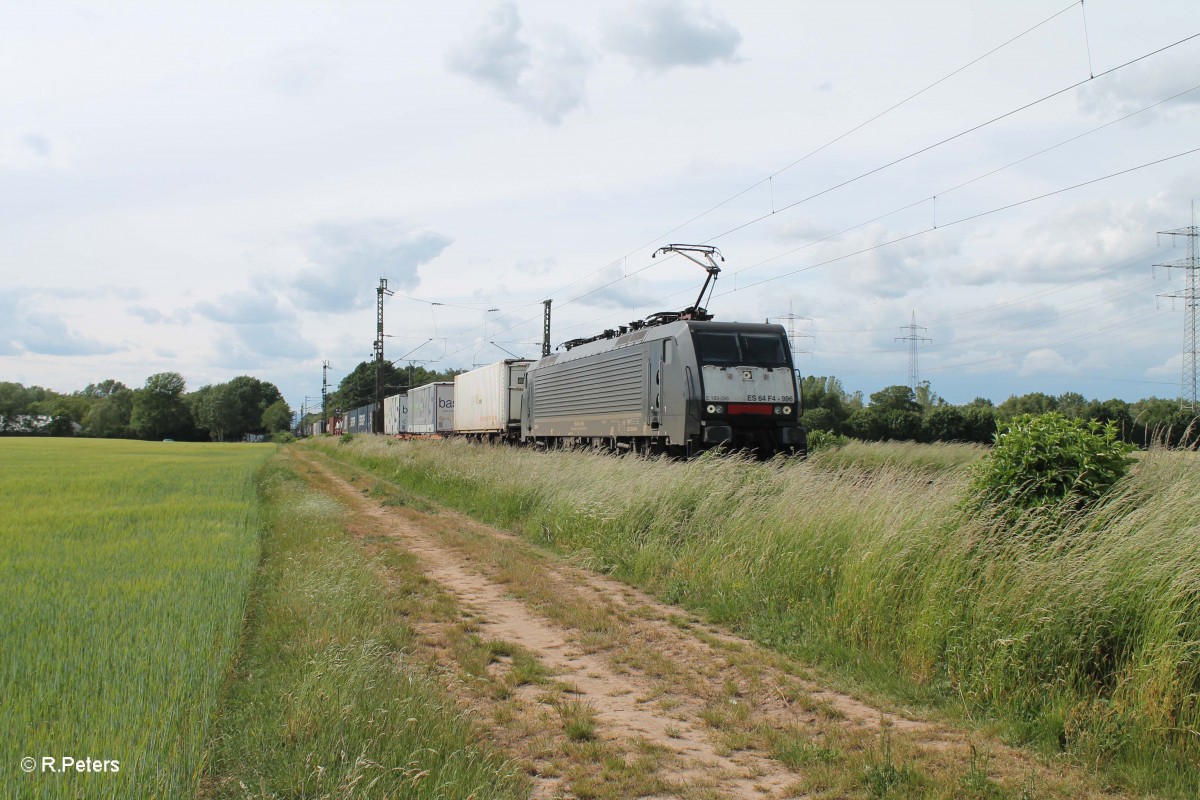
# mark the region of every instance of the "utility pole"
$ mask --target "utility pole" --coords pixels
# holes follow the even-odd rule
[[[551,352],[550,340],[551,332],[551,308],[552,300],[548,299],[543,302],[544,308],[544,315],[542,353],[543,357],[549,356]]]
[[[1159,296],[1183,299],[1186,314],[1183,350],[1180,407],[1194,411],[1197,409],[1200,386],[1197,370],[1197,314],[1198,290],[1197,271],[1200,267],[1197,261],[1197,239],[1200,235],[1196,223],[1194,200],[1191,209],[1191,224],[1185,227],[1158,232],[1159,236],[1165,235],[1187,237],[1187,257],[1153,265],[1159,267],[1185,270],[1185,286],[1183,290],[1164,294]]]
[[[322,411],[321,430],[325,432],[325,427],[328,423],[329,416],[328,411],[328,387],[327,374],[330,364],[328,360],[322,361],[322,383],[321,406]]]
[[[383,376],[384,358],[384,297],[395,294],[387,286],[387,279],[381,276],[377,290],[377,337],[374,344],[374,350],[376,366],[375,375],[375,387],[376,407],[372,419],[372,431],[380,434],[384,432],[383,421],[383,400],[384,380]]]
[[[809,318],[794,314],[791,301],[789,301],[789,313],[778,317],[768,318],[768,322],[774,320],[786,322],[787,330],[787,336],[794,361],[797,354],[811,354],[812,351],[802,350],[797,347],[797,339],[800,338],[810,339],[814,338],[811,334],[797,333],[795,327],[796,321],[811,321]]]
[[[932,340],[926,337],[918,335],[917,330],[926,332],[927,328],[915,324],[915,309],[912,313],[912,320],[909,326],[901,326],[901,330],[907,330],[909,335],[901,337],[894,337],[898,341],[907,341],[909,345],[909,384],[915,397],[919,383],[918,361],[917,348],[919,342],[931,342]]]

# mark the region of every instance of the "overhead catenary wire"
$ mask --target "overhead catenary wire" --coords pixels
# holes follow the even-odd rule
[[[734,231],[739,230],[771,216],[775,213],[787,210],[821,195],[829,192],[860,179],[868,175],[873,174],[887,168],[887,167],[916,156],[935,148],[939,145],[948,142],[966,135],[987,125],[1010,116],[1059,95],[1076,88],[1090,81],[1098,79],[1130,66],[1179,45],[1196,38],[1199,34],[1195,34],[1179,39],[1179,40],[1104,71],[1097,75],[1093,73],[1089,69],[1089,78],[1084,81],[1080,81],[1037,100],[1005,113],[992,119],[961,132],[941,141],[925,147],[908,155],[855,177],[841,183],[822,192],[810,196],[786,205],[780,208],[774,208],[774,200],[772,210],[773,214],[765,215],[749,221],[735,228],[713,237],[706,240],[711,242]],[[840,260],[872,250],[900,242],[914,237],[922,235],[936,229],[947,227],[951,225],[959,224],[968,220],[994,213],[1026,203],[1076,188],[1092,183],[1122,174],[1133,169],[1139,169],[1162,161],[1147,164],[1127,170],[1109,175],[1053,192],[1044,194],[1034,198],[1029,198],[1019,202],[996,208],[947,223],[936,224],[929,229],[921,231],[896,239],[891,240],[867,249],[846,255],[836,260]],[[1003,169],[1005,169],[1016,164],[1068,143],[1095,131],[1116,123],[1128,118],[1147,109],[1142,109],[1133,113],[1112,121],[1103,125],[1053,146],[1029,155],[1017,161],[1012,162],[996,169],[965,182],[957,185],[949,189],[909,205],[885,215],[880,215],[865,223],[860,223],[858,227],[880,219],[883,217],[928,201],[932,198],[982,179]],[[561,307],[573,303],[577,302],[587,297],[637,275],[649,269],[655,263],[648,263],[641,267],[630,271],[628,268],[623,269],[620,277],[592,288],[587,291],[566,300],[557,300],[557,307]],[[627,263],[628,256],[633,254],[638,251],[634,250],[629,254],[607,264],[605,266],[567,284],[554,294],[560,293],[564,289],[578,284],[590,277],[614,266],[619,262],[623,264]],[[758,281],[745,286],[739,286],[735,287],[734,291],[738,291],[745,288],[751,288],[771,280],[777,280],[820,265],[820,264],[807,267],[781,275],[770,278],[763,281]],[[851,130],[834,139],[830,143],[846,136],[865,125],[897,107],[913,97],[918,96],[915,94],[896,104]],[[493,335],[500,334],[517,329],[540,319],[540,315],[536,315],[528,318],[497,331]],[[976,63],[979,59],[975,60],[922,90],[916,94],[922,93],[955,74],[968,66],[972,63]],[[1074,3],[1060,11],[1025,32],[1026,33],[1035,29],[1046,22],[1063,13],[1073,7]],[[797,160],[783,169],[771,174],[766,181],[794,165],[799,163],[814,153],[810,153]],[[449,352],[443,357],[449,357],[465,351],[476,345],[474,342],[451,352]],[[1153,105],[1158,105],[1188,93],[1200,87],[1194,87]],[[513,310],[518,310],[523,307],[527,307],[535,303],[518,303],[515,301],[511,301],[505,304],[516,305]],[[454,304],[440,303],[444,305],[449,305],[470,310],[479,310],[472,306],[464,304]],[[753,185],[746,190],[713,207],[712,211],[718,208],[753,187]],[[767,262],[764,261],[750,267],[744,268],[734,273],[735,276],[749,269]],[[418,298],[409,298],[417,301],[430,303],[431,306],[437,304],[433,301],[425,301]],[[1175,158],[1195,151],[1188,151],[1168,158]],[[717,294],[718,297],[724,296],[732,292],[727,291]],[[468,332],[481,326],[474,326],[459,334]],[[679,226],[663,235],[666,236],[683,226]],[[985,57],[995,51],[998,47],[980,57],[980,59]],[[766,261],[774,260],[787,254],[781,254]],[[1017,36],[1005,43],[1006,44],[1010,43],[1020,36]],[[693,218],[692,222],[705,215],[701,214],[700,216]],[[803,248],[796,248],[788,253],[790,253]],[[1089,61],[1090,59],[1090,43],[1089,45]],[[754,185],[761,185],[761,181]],[[816,243],[811,243],[805,247],[815,244]],[[854,229],[851,228],[846,231]],[[613,316],[619,316],[615,314]]]
[[[769,218],[780,212],[786,211],[825,195],[963,137],[1011,116],[1029,109],[1093,81],[1135,64],[1145,59],[1196,38],[1200,37],[1200,33],[1196,33],[1098,74],[1058,90],[931,144],[801,199],[784,206],[775,211],[752,219],[704,241],[707,244]]]
[[[944,224],[938,228],[930,227],[914,232],[834,258],[765,279],[721,293],[718,297],[725,296],[829,264],[928,234],[935,231],[981,218],[1096,183],[1200,152],[1198,147],[1086,181],[1019,201],[957,219]]]
[[[624,266],[628,258],[690,225],[765,183],[770,184],[774,178],[797,166],[813,156],[875,122],[950,79],[1030,34],[1068,11],[1076,5],[1081,5],[1083,0],[1076,0],[1036,24],[1013,36],[902,99],[845,131],[765,177],[688,220],[675,226],[625,254],[549,293],[549,297],[557,299],[562,292],[610,268],[619,262]],[[537,319],[533,317],[512,327],[517,327]],[[560,306],[573,301],[559,302]]]
[[[722,233],[704,240],[705,243],[711,243],[730,234],[758,223],[773,216],[777,213],[791,209],[811,200],[853,183],[863,178],[881,171],[952,141],[979,130],[989,125],[1037,105],[1062,94],[1077,88],[1091,81],[1096,80],[1115,73],[1121,70],[1129,67],[1155,55],[1159,54],[1187,42],[1200,37],[1200,33],[1196,33],[1185,37],[1113,67],[1098,74],[1090,76],[1088,79],[1077,82],[1033,101],[999,115],[932,144],[926,146],[909,154],[867,171],[844,181],[826,189],[781,207],[776,212],[759,216],[738,225]],[[564,301],[556,301],[558,308],[577,302],[582,299],[619,283],[624,280],[637,275],[656,265],[653,261],[637,269],[630,271],[625,271],[623,275]],[[881,215],[865,223],[861,223],[855,227],[860,227],[870,222],[929,201],[930,197],[927,197],[884,215]],[[517,323],[498,332],[502,333],[513,330],[536,320],[539,317],[535,316]],[[933,196],[942,195],[987,176],[986,174],[945,191],[937,193]],[[576,284],[597,273],[606,269],[616,262],[610,262],[610,264],[600,270],[594,271],[588,275],[568,285],[568,286]],[[952,222],[939,225],[931,225],[930,230],[934,230],[963,222],[964,220],[957,220]],[[1166,102],[1177,97],[1195,90],[1196,87],[1193,88],[1160,102]],[[980,216],[996,212],[1004,209],[1002,208],[988,211],[976,216]],[[1113,121],[1113,124],[1134,115],[1129,114],[1122,118]],[[1030,202],[1034,199],[1050,196],[1051,193],[1043,196],[1020,202]],[[1028,159],[1040,154],[1040,151],[1025,158]],[[466,350],[469,346],[456,351],[450,355]],[[899,239],[885,244],[896,243],[905,239]],[[993,171],[993,174],[1000,169],[1007,168],[1011,164]],[[1004,208],[1010,208],[1021,203],[1016,203]],[[670,230],[667,235],[679,229],[677,228]],[[715,296],[719,297],[729,293],[726,292]],[[1077,188],[1085,184],[1078,184],[1077,186],[1068,188]],[[751,285],[759,285],[762,281]],[[1097,130],[1106,126],[1100,126]],[[912,238],[911,234],[910,236],[903,238]],[[1103,180],[1103,177],[1096,180]],[[1062,142],[1060,145],[1068,142]],[[1067,191],[1067,189],[1058,191]],[[760,183],[755,185],[761,185],[761,180]],[[1012,163],[1020,163],[1020,161]]]
[[[802,246],[733,271],[732,275],[736,276],[762,265],[873,223],[902,212],[919,206],[924,203],[946,195],[1017,165],[1047,153],[1184,96],[1200,89],[1199,84],[1178,93],[1064,140],[993,169],[967,180],[896,208],[865,221],[812,241]],[[936,222],[931,227],[937,229]]]
[[[762,179],[729,197],[703,212],[680,224],[633,250],[630,255],[664,239],[742,196],[765,183],[772,183],[774,178],[793,168],[826,149],[899,108],[1039,28],[1068,11],[1077,4],[1082,4],[1082,0],[1072,3],[1033,26],[1007,40],[917,91],[831,139]],[[775,213],[773,194],[772,196],[772,214]]]
[[[1200,148],[1194,148],[1189,150],[1111,173],[1066,187],[971,215],[945,223],[938,228],[928,227],[821,261],[748,284],[744,284],[716,294],[717,298],[728,296],[751,288],[839,262],[970,221],[978,219],[1023,205],[1127,174],[1199,152]],[[660,304],[685,293],[684,289],[653,301],[649,305]]]

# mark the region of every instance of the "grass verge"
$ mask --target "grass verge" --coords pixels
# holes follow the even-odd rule
[[[282,461],[269,465],[261,485],[267,520],[262,559],[254,585],[241,653],[225,690],[202,797],[211,798],[512,798],[525,796],[527,783],[514,767],[482,744],[464,713],[424,667],[410,659],[406,648],[412,636],[401,607],[380,583],[381,565],[366,556],[344,531],[344,508],[329,496],[313,490]]]
[[[1140,459],[1132,474],[1107,501],[1089,513],[1059,519],[1025,518],[1014,525],[960,508],[971,457],[951,448],[921,455],[920,469],[907,468],[894,448],[878,459],[861,452],[850,461],[754,464],[724,457],[674,463],[469,446],[459,442],[395,442],[378,437],[361,437],[350,443],[317,442],[311,445],[493,524],[501,525],[708,616],[773,647],[828,667],[901,700],[934,705],[1000,730],[1006,737],[1104,770],[1112,781],[1132,791],[1191,797],[1200,789],[1196,752],[1200,739],[1200,596],[1191,577],[1200,569],[1200,481],[1194,453],[1151,452]]]

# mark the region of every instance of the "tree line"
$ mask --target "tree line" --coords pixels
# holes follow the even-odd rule
[[[1024,414],[1040,414],[1055,411],[1073,419],[1112,423],[1123,441],[1142,447],[1158,442],[1172,446],[1195,443],[1200,432],[1200,419],[1195,412],[1181,408],[1180,401],[1153,397],[1130,403],[1119,399],[1095,400],[1074,392],[1051,396],[1040,392],[1012,396],[998,405],[983,397],[963,405],[949,404],[937,395],[925,381],[916,388],[898,385],[886,387],[870,395],[868,403],[861,392],[847,393],[837,377],[809,375],[801,380],[802,422],[810,431],[821,431],[866,440],[969,442],[991,443],[999,427]]]
[[[114,378],[88,385],[83,389],[66,395],[38,386],[26,387],[19,383],[0,382],[0,433],[10,435],[76,435],[105,438],[172,439],[187,441],[239,441],[247,435],[268,435],[291,430],[293,414],[276,385],[248,376],[238,376],[225,383],[207,385],[188,393],[185,379],[177,371],[152,374],[141,388],[133,389]]]
[[[114,379],[105,380],[68,394],[12,382],[0,382],[0,434],[32,434],[118,438],[236,441],[249,434],[269,435],[291,430],[293,413],[275,385],[246,375],[188,392],[184,378],[174,371],[152,374],[141,388],[133,389]],[[992,442],[998,427],[1021,415],[1056,411],[1070,418],[1112,423],[1123,440],[1142,447],[1159,441],[1172,446],[1195,443],[1200,431],[1200,418],[1175,400],[1152,397],[1131,403],[1117,399],[1095,400],[1071,391],[1057,396],[1037,392],[1011,397],[997,405],[983,397],[962,405],[949,404],[923,382],[915,389],[894,384],[864,397],[862,392],[847,392],[837,377],[809,375],[801,379],[802,423],[810,430],[868,440]],[[347,411],[376,401],[376,361],[363,361],[345,376],[329,397],[329,411]],[[416,365],[400,367],[383,363],[384,397],[432,382],[451,380],[463,370],[431,371]],[[305,422],[320,419],[319,411],[306,416]]]

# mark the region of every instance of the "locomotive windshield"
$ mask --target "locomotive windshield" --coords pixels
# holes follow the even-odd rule
[[[787,367],[788,363],[786,346],[782,336],[770,333],[753,333],[726,331],[693,331],[700,363],[723,366],[742,366]]]

